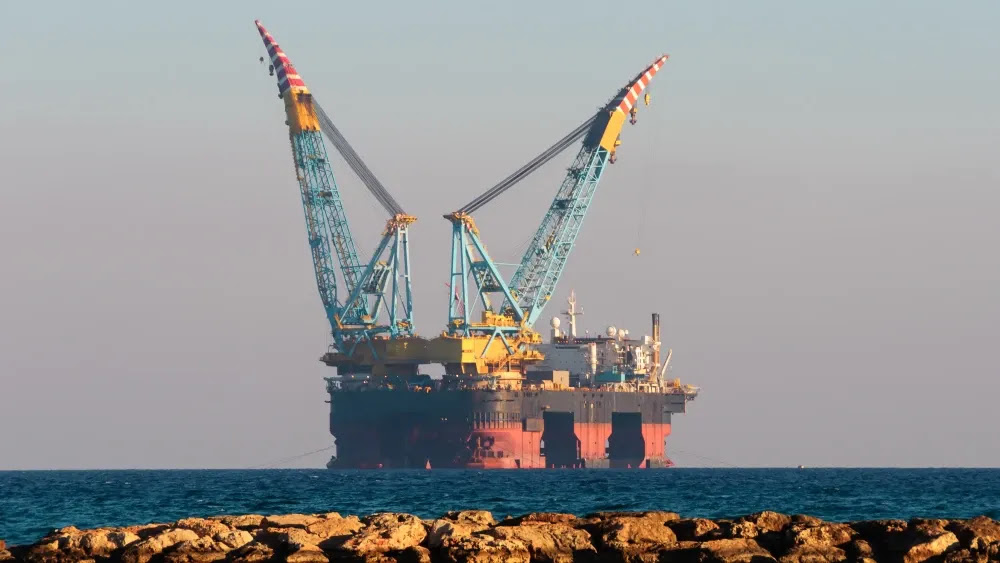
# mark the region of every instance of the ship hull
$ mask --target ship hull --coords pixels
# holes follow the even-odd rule
[[[333,390],[330,395],[330,431],[335,436],[336,454],[328,466],[332,468],[495,468],[499,469],[534,468],[661,468],[673,465],[666,454],[666,440],[671,430],[671,415],[684,412],[686,401],[684,394],[607,391],[587,389],[551,390],[495,390],[467,389],[420,391],[385,389]]]

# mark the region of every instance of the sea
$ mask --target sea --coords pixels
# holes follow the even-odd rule
[[[261,514],[335,512],[360,515],[381,511],[406,512],[430,519],[451,510],[487,509],[498,518],[538,511],[566,512],[581,515],[597,511],[668,510],[689,517],[722,517],[743,515],[762,510],[809,514],[831,521],[923,517],[962,518],[984,515],[1000,519],[1000,469],[799,469],[675,468],[667,470],[397,470],[333,471],[322,469],[192,470],[0,471],[0,538],[15,546],[34,542],[53,529],[71,524],[81,528],[173,521],[184,517],[250,513]]]

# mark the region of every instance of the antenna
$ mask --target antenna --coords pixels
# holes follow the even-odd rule
[[[567,297],[568,309],[562,313],[566,315],[569,325],[569,336],[571,341],[577,337],[577,333],[576,316],[582,314],[582,311],[578,311],[576,307],[577,301],[576,302],[575,290],[571,290],[568,299]]]

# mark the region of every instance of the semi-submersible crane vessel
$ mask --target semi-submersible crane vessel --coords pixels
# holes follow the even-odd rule
[[[270,73],[276,77],[285,112],[317,285],[333,337],[331,348],[320,360],[338,371],[326,379],[330,406],[330,430],[335,438],[336,452],[328,468],[467,467],[475,468],[630,467],[670,467],[665,445],[673,414],[685,412],[686,404],[697,396],[698,388],[666,378],[671,352],[661,353],[659,314],[652,314],[651,335],[633,339],[626,330],[610,326],[601,336],[578,336],[575,294],[569,294],[565,332],[558,317],[552,318],[548,342],[533,328],[554,292],[605,169],[615,162],[624,122],[635,124],[640,99],[649,104],[648,84],[668,59],[662,55],[619,90],[614,97],[575,129],[518,170],[458,210],[444,216],[452,225],[448,323],[441,333],[428,339],[415,333],[410,268],[409,228],[414,222],[360,158],[316,100],[273,37],[259,22],[255,22],[268,52]],[[488,253],[472,214],[578,141],[582,145],[514,273],[506,277]],[[324,143],[325,135],[389,215],[371,259],[361,262]],[[421,365],[442,364],[445,373],[439,380],[420,373]]]

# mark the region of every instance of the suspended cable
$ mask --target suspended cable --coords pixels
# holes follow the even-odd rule
[[[374,175],[342,134],[319,104],[314,99],[314,104],[320,123],[320,127],[323,132],[376,199],[390,215],[396,215],[404,213],[401,207],[383,185]]]
[[[320,449],[314,450],[296,455],[276,460],[272,462],[254,466],[252,466],[248,469],[256,469],[269,468],[315,454],[335,448],[336,447],[332,445]]]
[[[599,114],[595,114],[568,134],[512,174],[461,208],[459,212],[470,213],[474,212],[494,199],[532,173],[580,139],[585,136],[597,118]]]
[[[693,452],[672,448],[671,451],[677,453],[697,458],[702,460],[707,461],[721,465],[735,468],[739,466],[733,464],[726,461],[721,460],[712,458],[707,456],[700,455]]]
[[[401,213],[400,207],[368,168],[339,131],[325,112],[317,105],[317,110],[320,118],[321,128],[341,155],[383,207],[391,214]]]

